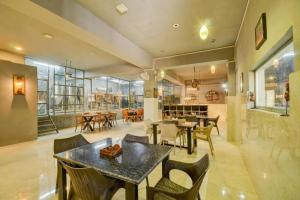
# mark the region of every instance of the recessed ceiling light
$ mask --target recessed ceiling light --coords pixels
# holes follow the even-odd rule
[[[43,36],[48,39],[52,39],[54,36],[48,33],[44,33]]]
[[[127,13],[128,9],[122,2],[121,4],[120,4],[116,6],[116,10],[122,15],[126,13]]]
[[[24,49],[22,47],[18,46],[17,46],[14,48],[18,51],[22,51]]]
[[[180,24],[176,23],[171,26],[174,26],[172,27],[176,29],[180,27]]]
[[[204,25],[200,28],[199,33],[200,37],[202,40],[206,40],[208,36],[208,28]]]

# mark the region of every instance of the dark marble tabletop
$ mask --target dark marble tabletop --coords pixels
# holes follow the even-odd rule
[[[122,154],[121,154],[115,158],[108,158],[100,156],[100,149],[104,148],[115,143],[111,138],[108,138],[103,140],[76,148],[71,150],[54,155],[55,158],[71,163],[86,167],[91,167],[100,172],[108,176],[129,182],[134,184],[138,184],[143,181],[144,178],[165,158],[169,155],[171,151],[171,147],[151,144],[129,143],[124,141],[120,142],[122,145]]]

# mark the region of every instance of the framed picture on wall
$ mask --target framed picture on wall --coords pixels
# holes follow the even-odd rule
[[[266,17],[266,13],[263,13],[260,18],[255,28],[255,42],[256,50],[258,50],[263,44],[267,39],[267,34]]]

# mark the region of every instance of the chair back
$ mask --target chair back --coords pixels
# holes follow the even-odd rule
[[[129,134],[126,134],[126,135],[123,140],[124,141],[129,142],[133,142],[145,144],[149,144],[149,140],[148,136],[137,136]]]
[[[55,139],[54,142],[54,154],[60,153],[65,151],[79,147],[90,143],[80,134],[79,134],[72,137],[61,139]]]
[[[175,138],[175,141],[177,136],[178,130],[178,129],[174,123],[164,123],[159,125],[161,130],[161,140],[174,140]]]
[[[215,125],[217,124],[220,117],[220,115],[217,116],[217,117],[210,121],[213,121]]]
[[[206,154],[197,162],[192,164],[195,166],[191,168],[190,173],[194,175],[191,177],[193,181],[193,186],[187,191],[185,195],[186,199],[196,199],[199,194],[199,190],[205,176],[208,170],[209,166],[209,158],[208,154]]]
[[[75,118],[77,125],[78,123],[82,123],[83,121],[83,119],[82,114],[77,114],[76,113]]]
[[[63,166],[66,170],[70,177],[74,191],[75,195],[81,199],[88,200],[96,200],[94,199],[106,200],[109,193],[113,191],[110,191],[110,190],[114,183],[113,179],[110,179],[103,176],[102,175],[91,168],[78,168],[72,167],[68,165],[63,162],[59,161]]]

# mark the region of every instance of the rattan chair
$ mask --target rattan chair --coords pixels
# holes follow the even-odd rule
[[[209,158],[207,154],[195,163],[185,163],[177,161],[168,160],[165,165],[163,169],[163,176],[155,186],[156,187],[147,187],[147,200],[193,200],[197,199],[200,200],[199,190],[204,178],[209,166]],[[190,177],[192,179],[193,185],[190,189],[188,189],[175,183],[169,179],[169,172],[174,169],[180,170],[187,173]]]
[[[209,144],[212,156],[213,154],[214,156],[214,150],[211,138],[211,133],[213,126],[212,124],[211,124],[206,127],[198,127],[200,126],[196,127],[196,128],[193,132],[193,138],[194,140],[199,139],[205,141],[207,141]]]
[[[54,142],[54,154],[60,153],[65,151],[79,147],[90,143],[80,134],[72,137],[61,139],[55,139]],[[60,172],[57,172],[56,189],[56,193],[58,190],[58,179],[62,176],[58,173]]]
[[[165,143],[170,141],[173,142],[174,148],[174,155],[175,153],[175,149],[177,141],[177,137],[178,138],[180,139],[180,149],[182,144],[181,140],[182,139],[180,131],[174,123],[163,123],[159,125],[161,132],[161,138],[160,136],[161,144],[163,144],[164,146]]]
[[[124,182],[119,180],[110,178],[102,175],[93,169],[91,168],[78,168],[70,166],[65,163],[60,161],[60,162],[66,170],[69,175],[72,184],[72,188],[70,190],[68,198],[70,200],[74,198],[74,197],[78,197],[83,200],[110,200],[113,196],[120,188],[124,188],[125,186]]]

